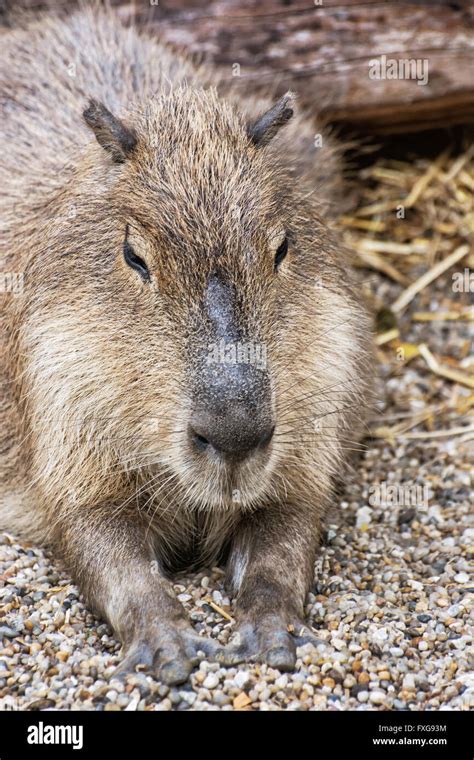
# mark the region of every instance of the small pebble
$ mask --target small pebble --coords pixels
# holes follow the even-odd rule
[[[382,704],[385,700],[386,699],[386,695],[384,692],[375,690],[370,693],[370,701],[374,704],[378,705]]]
[[[219,683],[219,679],[217,675],[213,673],[210,673],[205,679],[203,683],[203,687],[207,689],[214,689]]]
[[[235,684],[237,688],[242,689],[249,683],[250,679],[250,675],[248,671],[238,671],[233,679]],[[286,686],[287,680],[286,675],[281,677],[281,678],[286,680],[285,684],[282,687]]]

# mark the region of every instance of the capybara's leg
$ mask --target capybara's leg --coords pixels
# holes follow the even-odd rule
[[[139,664],[145,665],[169,685],[185,682],[197,660],[199,650],[211,656],[219,645],[199,636],[190,625],[169,581],[164,576],[154,555],[152,546],[148,543],[146,526],[139,523],[136,515],[129,517],[115,513],[113,506],[91,510],[87,515],[58,521],[58,541],[63,555],[73,575],[90,606],[108,621],[123,644],[126,656],[118,670],[118,674],[132,670]]]
[[[318,547],[320,521],[317,515],[308,510],[283,505],[276,509],[263,509],[243,521],[232,544],[227,574],[227,583],[230,591],[236,593],[236,613],[237,627],[234,641],[218,656],[222,663],[229,664],[250,660],[259,660],[281,670],[293,670],[296,659],[296,646],[305,642],[319,643],[304,620],[304,601],[313,578],[315,556]]]

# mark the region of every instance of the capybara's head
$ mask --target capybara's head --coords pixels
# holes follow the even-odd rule
[[[331,235],[315,213],[312,193],[295,178],[279,144],[293,111],[289,93],[259,117],[250,120],[212,91],[182,89],[159,97],[119,118],[98,101],[91,101],[83,116],[98,141],[90,140],[45,228],[45,251],[32,267],[36,295],[30,307],[30,342],[38,415],[57,415],[53,435],[83,470],[79,500],[92,493],[98,466],[109,473],[110,499],[119,480],[140,476],[146,496],[167,485],[167,492],[197,508],[249,507],[286,489],[285,466],[297,467],[298,447],[307,448],[317,432],[316,417],[325,410],[325,387],[317,381],[328,374],[323,354],[332,339],[327,330],[328,293],[321,281],[321,266],[330,267]],[[344,307],[335,303],[338,319],[345,321]],[[56,465],[50,447],[50,468]]]

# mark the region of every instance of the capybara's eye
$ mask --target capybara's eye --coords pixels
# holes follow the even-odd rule
[[[150,274],[147,266],[144,260],[136,254],[127,239],[124,243],[124,249],[123,247],[125,261],[130,267],[138,272],[144,281],[150,281]]]
[[[276,252],[275,256],[274,267],[276,272],[278,267],[287,255],[288,249],[288,239],[286,236],[283,241],[279,246]]]

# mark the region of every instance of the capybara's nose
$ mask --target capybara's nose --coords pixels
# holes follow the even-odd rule
[[[193,446],[198,451],[217,454],[225,460],[232,461],[243,461],[258,449],[264,449],[271,441],[274,430],[274,425],[272,421],[267,419],[258,420],[255,416],[251,416],[248,411],[236,404],[223,415],[214,414],[208,410],[197,411],[192,416],[189,428],[190,439]]]

